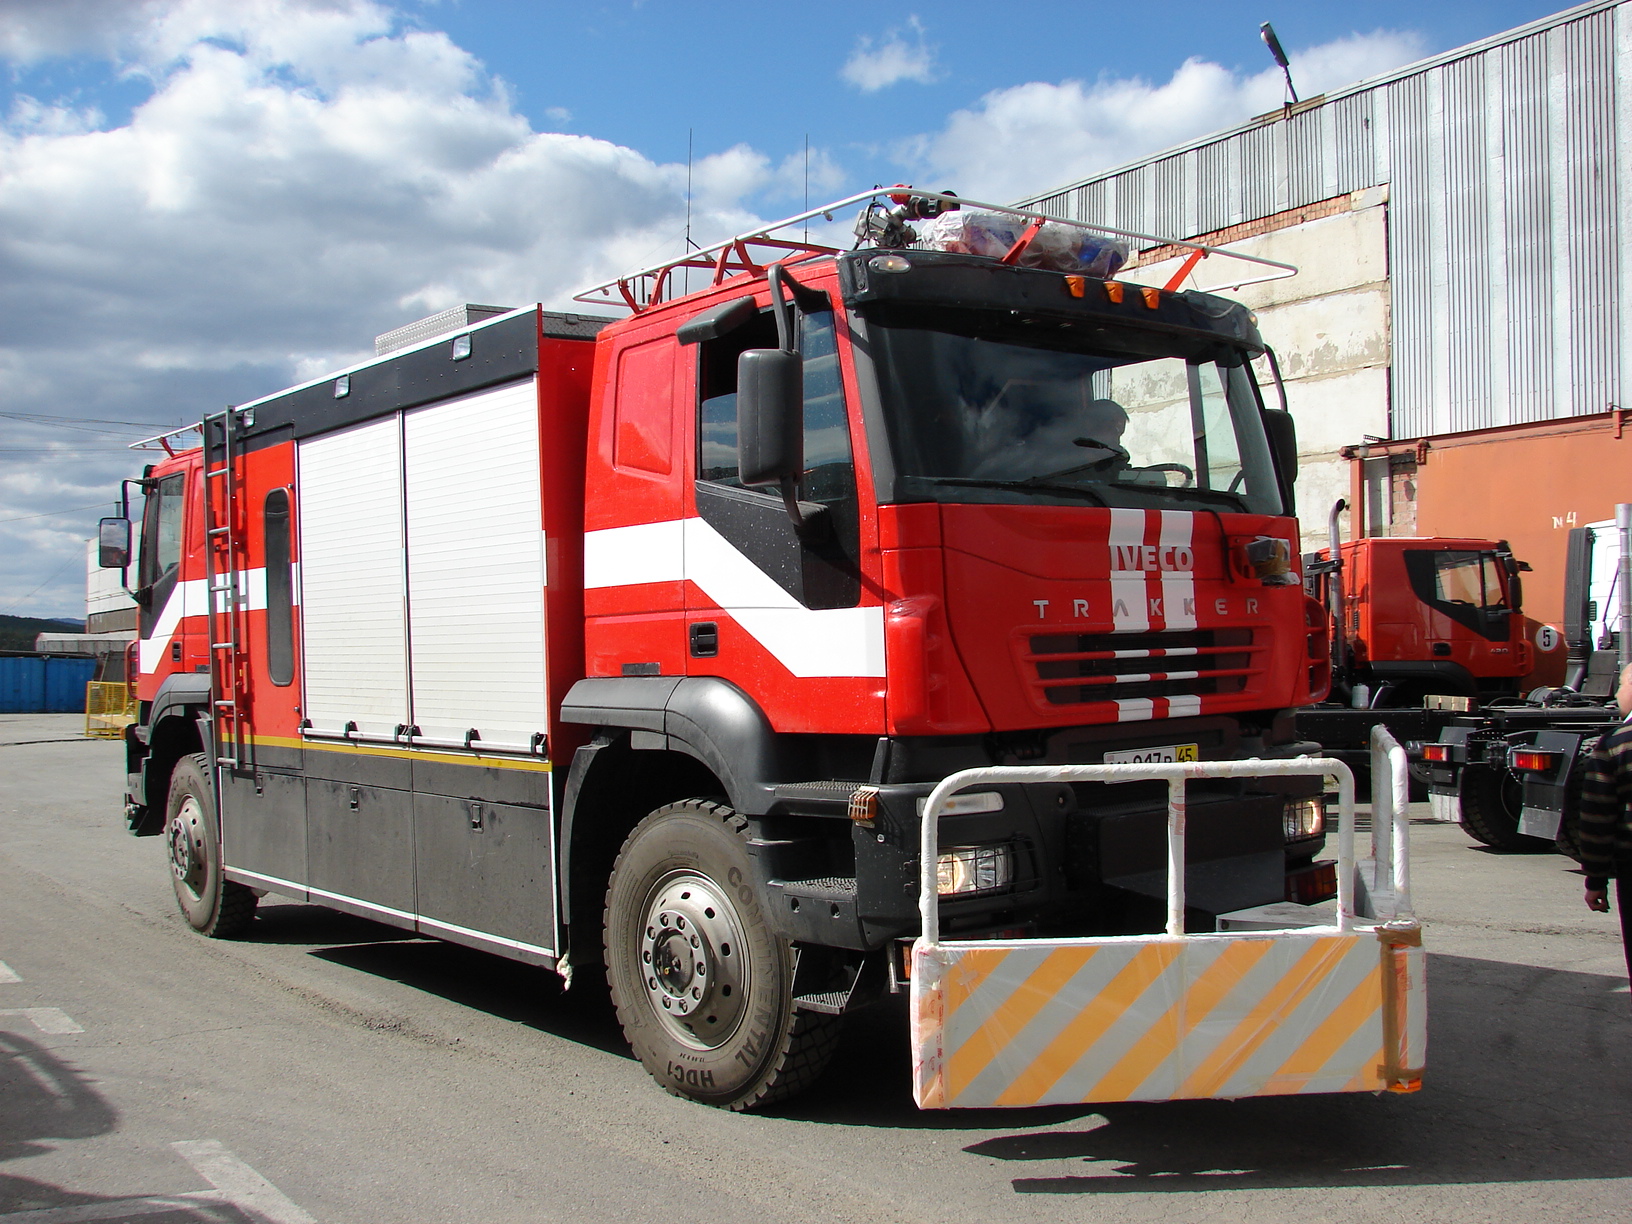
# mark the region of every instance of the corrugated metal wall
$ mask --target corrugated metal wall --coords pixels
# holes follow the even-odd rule
[[[1621,403],[1632,330],[1625,309],[1629,268],[1618,243],[1632,206],[1632,94],[1618,74],[1632,74],[1632,4],[1582,6],[1527,32],[1493,39],[1294,114],[1188,147],[1031,201],[1046,211],[1145,232],[1186,236],[1211,232],[1372,186],[1388,184],[1393,367],[1390,418],[1393,437],[1412,437],[1596,413]]]

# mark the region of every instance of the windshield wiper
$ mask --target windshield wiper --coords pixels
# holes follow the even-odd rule
[[[1034,476],[1023,479],[1007,479],[940,477],[926,477],[916,478],[942,485],[1024,491],[1041,491],[1063,493],[1091,499],[1101,506],[1110,505],[1099,493],[1087,486],[1062,483],[1052,483]]]
[[[1245,503],[1239,495],[1216,489],[1178,486],[1163,486],[1143,485],[1135,482],[1113,481],[1116,487],[1166,496],[1170,495],[1191,498],[1209,498],[1222,499],[1241,512],[1246,512]]]

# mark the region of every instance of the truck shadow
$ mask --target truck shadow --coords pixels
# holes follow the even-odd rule
[[[312,945],[308,955],[412,988],[482,1012],[621,1057],[631,1057],[612,1008],[598,966],[585,971],[569,992],[555,972],[439,940],[419,937],[388,926],[312,905],[264,905],[250,938],[257,942]]]
[[[1016,1165],[1015,1193],[1054,1194],[1484,1183],[1624,1177],[1632,1164],[1632,1001],[1619,978],[1431,953],[1428,1064],[1424,1090],[1412,1096],[1341,1095],[1048,1107],[1026,1110],[918,1111],[912,1100],[905,1000],[896,996],[847,1017],[838,1052],[823,1077],[804,1093],[765,1112],[784,1119],[840,1126],[984,1133],[964,1150],[974,1156]],[[588,970],[570,993],[547,971],[312,907],[271,907],[263,937],[295,915],[314,955],[620,1057],[630,1057],[597,970]],[[1062,1173],[1061,1161],[1082,1166]]]
[[[1615,978],[1440,955],[1430,957],[1430,1041],[1425,1088],[1414,1096],[1327,1096],[1100,1106],[1089,1127],[1000,1134],[966,1147],[971,1154],[1005,1162],[1054,1164],[1047,1175],[1014,1177],[1017,1194],[1145,1193],[1244,1189],[1468,1184],[1624,1177],[1632,1164],[1632,1011]],[[1082,1163],[1082,1172],[1058,1172],[1060,1161]]]

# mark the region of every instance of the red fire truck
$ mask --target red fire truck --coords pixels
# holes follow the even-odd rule
[[[241,935],[267,892],[314,902],[571,974],[603,963],[626,1035],[651,1074],[673,1092],[736,1109],[787,1096],[821,1070],[844,1012],[908,987],[925,878],[939,896],[939,932],[964,939],[1151,937],[1187,943],[1231,911],[1332,895],[1319,770],[1298,766],[1291,711],[1326,694],[1330,653],[1323,609],[1305,596],[1296,566],[1291,417],[1263,403],[1250,363],[1265,350],[1250,312],[1220,296],[1110,280],[1120,256],[1108,232],[903,188],[887,199],[860,196],[589,292],[629,308],[617,321],[528,308],[475,317],[349,369],[204,418],[201,444],[149,466],[133,585],[140,607],[139,718],[128,734],[130,828],[164,836],[181,910],[204,935]],[[1216,1077],[1128,1091],[1155,1097],[1379,1087],[1327,1071],[1272,1090]],[[1054,769],[936,799],[930,860],[919,855],[925,799],[959,770],[1021,765]],[[793,227],[865,202],[854,251],[794,239]],[[1176,884],[1168,783],[1174,769],[1191,772]],[[936,249],[917,230],[962,203],[965,229]],[[104,562],[128,565],[128,521],[108,521]]]

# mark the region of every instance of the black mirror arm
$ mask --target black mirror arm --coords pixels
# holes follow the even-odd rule
[[[806,544],[820,543],[826,538],[830,527],[829,507],[824,504],[800,500],[797,495],[797,479],[787,475],[780,481],[780,489],[784,505],[799,537]]]
[[[767,281],[771,289],[772,303],[777,329],[779,347],[786,352],[799,353],[798,336],[792,315],[792,309],[786,296],[788,275],[782,264],[772,264],[767,271]]]

